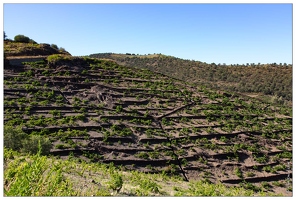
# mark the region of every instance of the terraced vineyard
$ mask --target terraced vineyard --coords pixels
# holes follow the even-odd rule
[[[263,185],[266,190],[291,196],[292,184],[292,108],[275,107],[250,98],[209,90],[203,87],[199,87],[155,73],[149,71],[125,67],[109,61],[87,58],[65,57],[61,56],[54,60],[33,62],[18,66],[5,66],[4,73],[4,125],[9,126],[16,126],[20,125],[27,134],[44,135],[49,137],[54,145],[51,154],[64,158],[74,155],[86,161],[105,163],[113,163],[117,166],[121,165],[127,170],[136,170],[148,173],[163,173],[181,176],[185,181],[192,180],[203,180],[214,183],[221,182],[227,185],[234,185],[241,184],[246,188],[256,190],[257,186]]]

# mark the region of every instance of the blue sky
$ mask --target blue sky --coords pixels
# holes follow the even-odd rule
[[[13,39],[15,35],[22,34],[29,37],[39,43],[55,44],[66,49],[74,56],[108,52],[144,54],[160,53],[185,59],[196,60],[209,63],[243,64],[248,63],[292,63],[292,4],[11,4],[7,3],[3,5],[4,16],[3,14],[4,30],[9,39]]]

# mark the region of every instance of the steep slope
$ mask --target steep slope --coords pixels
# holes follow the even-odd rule
[[[232,65],[218,64],[212,63],[210,64],[198,61],[180,59],[172,56],[168,56],[160,54],[145,55],[102,53],[89,55],[90,57],[113,60],[122,65],[147,69],[157,72],[182,80],[217,89],[243,93],[252,96],[256,96],[260,99],[274,103],[285,103],[291,105],[292,95],[292,66],[284,63],[276,64],[277,63],[267,64],[254,64],[254,63],[243,65],[234,64]]]
[[[226,185],[236,185],[240,184],[258,191],[259,186],[264,190],[291,196],[292,164],[292,113],[291,108],[270,106],[255,99],[210,90],[205,87],[198,87],[185,82],[179,81],[151,71],[125,67],[110,61],[57,55],[51,55],[44,60],[35,62],[28,62],[18,66],[4,67],[4,126],[20,126],[28,134],[43,135],[50,138],[54,146],[50,154],[64,158],[70,156],[76,156],[87,161],[105,163],[113,163],[117,166],[122,165],[124,170],[136,170],[148,173],[165,173],[182,177],[184,181],[201,180],[214,183],[221,182]]]

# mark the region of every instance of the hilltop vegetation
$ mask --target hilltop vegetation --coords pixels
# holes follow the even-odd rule
[[[175,78],[193,83],[197,83],[197,85],[204,85],[211,88],[233,92],[237,92],[245,94],[252,94],[254,93],[262,99],[269,101],[271,103],[286,103],[291,104],[292,98],[292,66],[285,63],[275,64],[277,63],[267,64],[260,64],[248,63],[245,65],[231,64],[233,65],[218,64],[212,63],[210,64],[198,61],[180,59],[175,57],[158,54],[154,54],[145,56],[141,56],[133,54],[123,54],[102,53],[98,54],[92,54],[90,57],[113,60],[125,66],[142,68],[161,73]]]
[[[113,61],[84,57],[73,57],[69,55],[53,54],[35,62],[26,62],[16,66],[5,63],[4,70],[4,146],[26,154],[20,154],[8,149],[4,149],[4,196],[106,196],[220,196],[249,196],[292,195],[292,109],[283,105],[279,106],[271,105],[255,99],[230,93],[217,91],[205,87],[174,79],[146,69],[138,69],[120,65]]]
[[[26,36],[22,35],[16,35],[13,40],[5,38],[7,37],[4,31],[4,57],[7,58],[12,57],[33,56],[46,56],[54,54],[64,54],[69,55],[71,54],[64,49],[64,48],[60,47],[60,48],[55,44],[51,44],[42,43],[38,44],[37,42],[30,38]]]

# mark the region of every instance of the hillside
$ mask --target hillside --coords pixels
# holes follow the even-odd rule
[[[190,60],[186,60],[170,56],[159,54],[144,55],[103,53],[99,53],[97,54],[91,54],[90,57],[113,60],[120,64],[131,67],[135,67],[147,69],[167,75],[175,78],[193,83],[197,83],[197,85],[204,85],[213,89],[217,89],[232,92],[236,92],[255,97],[273,103],[285,103],[292,106],[292,66],[285,63],[275,64],[277,63],[267,64],[256,64],[252,63],[244,65],[233,64],[233,65],[218,64],[212,63],[210,64],[202,62]]]
[[[9,59],[10,58],[24,57],[37,56],[48,56],[54,54],[58,54],[71,55],[69,52],[65,51],[61,51],[58,49],[54,48],[48,44],[43,43],[39,44],[35,43],[28,43],[9,41],[4,41],[4,53],[5,57]]]
[[[52,54],[32,62],[23,62],[17,65],[5,61],[4,70],[4,146],[14,148],[20,152],[35,152],[39,142],[43,152],[47,157],[20,155],[5,149],[4,172],[4,196],[28,195],[97,196],[145,196],[149,195],[164,196],[204,196],[208,195],[229,196],[266,196],[275,195],[292,196],[292,107],[271,105],[250,97],[214,90],[172,78],[149,70],[123,66],[109,60],[86,57],[74,57],[67,54]],[[26,193],[25,187],[39,189],[39,192]],[[116,189],[111,184],[122,186]]]

